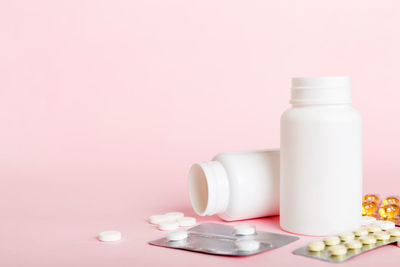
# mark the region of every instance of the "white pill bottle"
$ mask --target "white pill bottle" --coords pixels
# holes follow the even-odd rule
[[[262,151],[229,152],[221,153],[214,157],[212,161],[199,163],[194,164],[191,168],[188,177],[188,188],[191,205],[196,213],[201,216],[212,215],[217,215],[221,218],[227,221],[231,221],[277,215],[279,214],[279,150],[264,150]]]
[[[351,101],[349,77],[342,76],[322,77],[314,77],[292,78],[291,102],[292,107],[283,113],[281,120],[280,175],[280,225],[284,230],[294,233],[308,235],[329,235],[356,229],[361,226],[362,170],[362,121],[359,112],[350,106]]]

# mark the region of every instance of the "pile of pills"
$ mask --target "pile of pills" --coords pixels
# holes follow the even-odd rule
[[[180,212],[168,212],[168,213],[156,215],[153,215],[148,218],[148,221],[152,224],[156,225],[159,230],[166,231],[175,230],[179,228],[180,227],[187,227],[196,225],[196,218],[192,217],[184,217],[184,213]]]

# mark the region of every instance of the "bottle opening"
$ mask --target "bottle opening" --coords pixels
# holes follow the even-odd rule
[[[191,169],[189,173],[188,183],[189,187],[189,195],[192,206],[195,212],[199,215],[204,215],[208,204],[208,185],[207,181],[206,176],[203,170],[198,164],[194,164]]]

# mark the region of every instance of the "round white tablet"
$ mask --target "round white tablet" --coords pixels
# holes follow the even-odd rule
[[[312,251],[316,252],[324,250],[325,246],[324,242],[320,241],[315,241],[308,243],[308,248],[311,252]]]
[[[164,215],[172,219],[175,219],[176,220],[184,217],[184,213],[180,212],[167,212],[169,213],[165,213]]]
[[[368,245],[375,244],[376,242],[376,238],[372,236],[367,236],[360,238],[360,240],[362,243],[363,244]]]
[[[391,221],[381,220],[377,220],[377,221],[373,223],[378,226],[383,230],[387,230],[395,228],[395,223]]]
[[[398,228],[394,228],[396,229],[392,229],[387,232],[392,236],[397,237],[399,237],[400,235],[400,229]]]
[[[354,236],[356,236],[360,237],[368,235],[368,230],[365,228],[362,228],[358,229],[352,232],[356,235]]]
[[[362,243],[358,240],[353,240],[346,242],[345,245],[348,249],[358,249],[362,247]]]
[[[362,216],[361,219],[361,225],[364,226],[368,225],[376,221],[376,218],[371,216]]]
[[[196,223],[196,218],[192,217],[185,217],[178,219],[178,221],[179,225],[184,227],[191,226],[195,225]]]
[[[239,251],[253,251],[259,249],[260,245],[259,241],[247,239],[242,239],[244,240],[238,240],[235,242],[236,246]]]
[[[389,234],[385,232],[380,232],[376,234],[375,235],[376,239],[379,240],[383,241],[391,239],[390,238],[390,234]]]
[[[323,240],[325,244],[330,246],[337,245],[340,243],[340,238],[336,236],[330,236],[323,239]]]
[[[166,222],[162,222],[158,225],[158,229],[160,230],[167,231],[171,230],[175,230],[179,228],[179,223],[176,221],[164,221]]]
[[[241,235],[245,236],[247,235],[251,235],[255,234],[255,227],[253,225],[249,224],[239,224],[234,226],[234,231],[235,235]]]
[[[109,242],[121,240],[121,232],[112,230],[108,231],[104,231],[100,233],[99,232],[98,239],[101,241],[105,242]]]
[[[354,233],[350,232],[346,233],[341,233],[339,236],[342,241],[349,241],[354,239],[355,237]]]
[[[166,237],[169,242],[174,242],[183,240],[187,238],[188,236],[188,232],[184,230],[177,230],[179,231],[175,231],[168,233],[167,237]]]
[[[332,255],[337,256],[341,256],[346,254],[347,252],[347,248],[345,246],[341,245],[336,245],[328,248],[328,252]]]
[[[382,230],[381,227],[377,226],[379,225],[372,224],[368,226],[367,229],[369,233],[376,233],[381,231]]]
[[[165,215],[153,215],[149,217],[149,222],[153,224],[157,224],[156,225],[160,223],[166,221],[171,220],[173,219]]]

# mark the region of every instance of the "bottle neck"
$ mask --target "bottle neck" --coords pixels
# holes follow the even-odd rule
[[[190,170],[188,179],[189,193],[191,203],[194,210],[197,214],[202,216],[207,215],[212,215],[224,212],[228,206],[229,198],[229,188],[228,177],[224,167],[220,162],[214,161],[206,162],[193,165]]]

